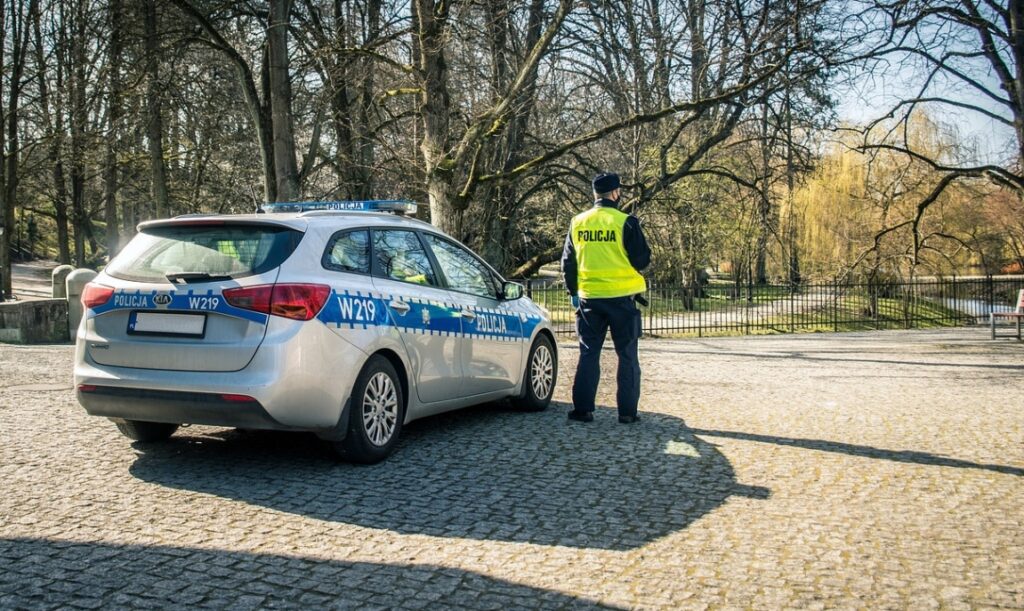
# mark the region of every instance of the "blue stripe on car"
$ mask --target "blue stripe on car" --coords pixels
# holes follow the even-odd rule
[[[260,324],[266,324],[268,315],[231,306],[221,294],[208,289],[205,293],[197,293],[191,289],[186,292],[171,292],[154,290],[149,292],[135,291],[115,291],[112,297],[104,304],[88,310],[88,318],[118,310],[147,310],[175,312],[212,312],[243,319]],[[154,301],[158,294],[170,295],[169,303],[159,305]]]
[[[542,322],[539,316],[514,313],[485,308],[468,308],[476,314],[476,319],[463,319],[461,313],[467,306],[400,297],[333,291],[329,300],[317,317],[323,323],[341,327],[365,329],[371,327],[394,326],[406,332],[428,335],[460,335],[486,338],[498,341],[520,341],[532,337],[533,331]],[[401,301],[409,306],[409,310],[403,314],[388,306],[391,301]]]

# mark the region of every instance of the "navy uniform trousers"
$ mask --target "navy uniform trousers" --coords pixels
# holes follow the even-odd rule
[[[641,316],[632,296],[626,297],[591,299],[580,299],[580,309],[576,311],[576,327],[579,339],[580,355],[572,391],[574,410],[582,412],[592,412],[595,408],[595,400],[600,374],[600,356],[607,332],[611,330],[612,339],[618,359],[617,382],[617,404],[619,416],[636,416],[640,392],[640,368],[638,360],[638,342],[641,332]]]

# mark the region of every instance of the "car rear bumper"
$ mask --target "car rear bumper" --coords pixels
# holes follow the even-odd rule
[[[76,392],[78,400],[90,415],[107,417],[115,419],[154,422],[204,424],[208,425],[263,429],[294,430],[274,419],[256,399],[241,400],[242,395],[235,395],[230,399],[218,394],[85,385],[80,385]]]
[[[277,329],[272,328],[246,368],[230,372],[177,371],[101,365],[90,359],[81,336],[76,350],[75,387],[97,387],[94,392],[77,392],[79,401],[89,414],[118,419],[264,429],[304,430],[325,433],[341,427],[344,405],[367,355],[317,322],[296,324],[291,321],[283,321]],[[225,394],[250,396],[254,401],[230,401],[222,399]]]

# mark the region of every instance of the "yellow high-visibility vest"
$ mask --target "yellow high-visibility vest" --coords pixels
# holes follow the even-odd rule
[[[623,242],[624,228],[628,215],[612,207],[596,206],[574,217],[570,225],[571,237],[576,254],[578,293],[581,298],[613,298],[643,293],[647,289],[645,280],[630,264]]]

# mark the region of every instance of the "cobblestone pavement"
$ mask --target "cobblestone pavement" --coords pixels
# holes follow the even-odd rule
[[[367,468],[338,463],[315,437],[190,427],[163,444],[131,444],[105,419],[87,417],[73,399],[70,346],[0,348],[0,609],[57,607],[368,608],[705,608],[1024,608],[1024,346],[1015,341],[990,341],[984,329],[642,342],[644,392],[639,426],[619,426],[613,413],[613,353],[608,353],[597,419],[591,424],[566,423],[564,402],[540,414],[521,414],[493,404],[411,424],[391,461]],[[563,343],[557,399],[566,401],[577,351]]]

